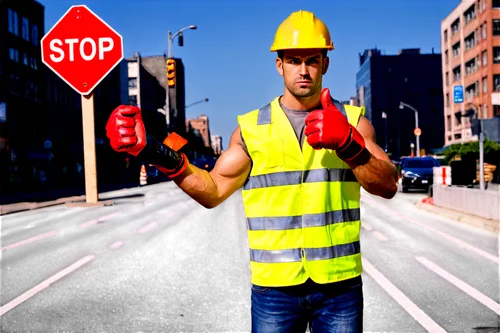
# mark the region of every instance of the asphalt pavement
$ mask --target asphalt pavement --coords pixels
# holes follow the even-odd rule
[[[248,243],[240,191],[236,193],[218,207],[210,210],[203,208],[170,182],[149,186],[102,193],[98,200],[114,204],[105,206],[66,205],[75,199],[41,208],[14,212],[1,216],[0,262],[2,266],[0,317],[3,332],[250,332],[250,278]],[[416,204],[426,197],[425,193],[399,193],[390,201],[362,192],[362,222],[360,238],[363,253],[365,309],[364,332],[489,332],[497,332],[500,311],[498,281],[498,235],[493,231],[418,208]]]

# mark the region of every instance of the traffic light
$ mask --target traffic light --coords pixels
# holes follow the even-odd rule
[[[176,82],[176,63],[174,59],[170,58],[171,59],[168,59],[166,63],[167,73],[167,78],[168,86],[170,87],[174,87]]]

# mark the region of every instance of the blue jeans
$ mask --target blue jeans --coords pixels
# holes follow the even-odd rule
[[[289,287],[263,287],[252,285],[251,303],[252,333],[278,333],[282,332],[291,333],[306,332],[308,324],[311,333],[332,332],[340,333],[349,332],[363,332],[363,303],[362,280],[360,276],[355,278],[340,282],[321,285],[309,280],[301,285]]]

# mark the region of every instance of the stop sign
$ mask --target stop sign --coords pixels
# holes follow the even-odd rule
[[[48,32],[41,40],[42,62],[52,70],[62,79],[80,94],[88,95],[123,58],[123,46],[122,37],[105,22],[87,7],[83,5],[72,6]]]

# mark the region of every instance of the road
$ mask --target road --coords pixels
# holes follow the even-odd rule
[[[89,208],[57,206],[7,215],[1,218],[1,274],[0,325],[3,332],[250,332],[250,277],[246,225],[239,191],[216,209],[206,210],[170,182],[149,186],[100,194],[100,200],[113,200],[115,205]],[[365,332],[497,332],[500,312],[498,274],[499,263],[497,234],[418,209],[413,204],[424,195],[416,193],[399,193],[391,200],[381,199],[363,192],[361,242],[364,264]]]

